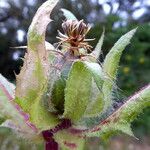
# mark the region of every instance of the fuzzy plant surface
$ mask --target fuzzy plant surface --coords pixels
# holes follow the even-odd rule
[[[0,77],[0,117],[1,123],[0,127],[5,127],[10,128],[20,137],[33,143],[45,142],[45,150],[56,150],[60,149],[65,150],[83,150],[86,139],[90,137],[98,137],[102,140],[106,140],[112,135],[121,132],[133,136],[132,130],[130,126],[131,122],[141,113],[144,108],[150,106],[150,84],[149,84],[133,95],[126,100],[123,105],[116,109],[113,109],[113,93],[116,88],[116,76],[120,58],[124,49],[129,43],[136,30],[134,29],[122,36],[114,45],[105,58],[104,63],[99,63],[98,59],[100,54],[104,38],[104,31],[103,33],[95,49],[94,49],[88,44],[92,39],[86,39],[85,37],[91,27],[82,20],[78,20],[72,13],[67,10],[63,9],[62,10],[66,19],[62,24],[63,34],[58,30],[58,36],[59,42],[57,48],[54,48],[53,45],[45,41],[45,37],[47,25],[51,22],[50,15],[53,9],[59,0],[47,0],[38,10],[28,30],[27,43],[27,51],[25,55],[23,68],[22,67],[19,75],[16,75],[16,86],[6,80],[1,74]]]

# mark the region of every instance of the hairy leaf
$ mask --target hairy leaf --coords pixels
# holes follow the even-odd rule
[[[84,61],[82,65],[83,65],[83,66],[86,70],[87,74],[89,74],[90,79],[94,78],[94,83],[96,83],[95,89],[94,87],[93,86],[95,85],[92,85],[93,93],[91,90],[90,93],[91,93],[89,98],[88,98],[89,100],[86,111],[84,115],[84,116],[89,117],[91,117],[99,115],[100,113],[103,109],[104,102],[103,101],[103,93],[101,91],[102,86],[103,82],[103,77],[102,70],[99,64],[95,63],[92,63]],[[78,71],[78,74],[80,75],[75,75],[76,77],[73,77],[77,79],[77,76],[79,76],[80,80],[80,84],[82,84],[81,81],[85,81],[81,78],[85,78],[88,76],[85,75],[81,76],[81,71]],[[79,100],[84,96],[78,92],[76,97],[81,97],[80,99],[78,98]],[[72,77],[72,80],[70,82],[76,82],[77,85],[77,80],[73,81],[72,81],[73,79]],[[79,85],[77,86],[81,87],[81,85]],[[98,88],[98,92],[96,89],[96,88]],[[71,85],[74,86],[74,83]],[[93,83],[89,81],[91,84]],[[80,88],[78,89],[81,90]],[[94,95],[92,94],[95,93]],[[70,95],[72,95],[71,93]],[[76,87],[75,88],[76,90]],[[89,96],[89,93],[88,94]]]
[[[124,104],[111,115],[106,119],[98,125],[88,131],[87,134],[89,136],[97,136],[105,139],[106,138],[110,136],[110,135],[119,131],[123,132],[129,135],[133,136],[133,134],[130,127],[130,123],[141,113],[143,109],[149,106],[150,106],[150,85],[147,86],[138,92],[134,95],[129,98]]]
[[[91,54],[92,55],[97,59],[98,59],[101,53],[101,51],[104,39],[104,35],[105,31],[103,31],[103,32],[94,50]]]
[[[45,38],[46,28],[48,24],[51,20],[50,20],[49,16],[55,5],[57,4],[58,0],[48,0],[39,8],[33,20],[29,29],[28,36],[27,54],[25,55],[25,59],[24,64],[19,75],[17,76],[16,97],[15,101],[20,105],[22,109],[30,115],[30,120],[37,128],[41,130],[45,130],[54,127],[58,122],[57,118],[46,109],[43,103],[43,98],[42,96],[46,91],[48,79],[49,65],[50,67],[48,60],[48,54],[45,47]]]
[[[91,74],[92,78],[94,79],[94,83],[93,82],[92,88],[93,90],[91,92],[91,101],[88,105],[85,115],[87,117],[94,117],[100,115],[101,111],[102,112],[104,104],[103,97],[102,89],[103,81],[103,75],[101,66],[97,63],[84,62],[87,68]],[[93,84],[95,84],[96,82],[96,85]]]
[[[85,117],[95,117],[99,116],[102,112],[104,105],[103,97],[102,92],[101,94],[99,90],[98,93],[97,92],[95,100],[91,101],[91,103],[89,103],[85,113]]]
[[[14,94],[15,86],[11,83],[7,81],[7,79],[0,74],[0,113],[1,117],[6,119],[11,118],[15,118],[17,114],[18,115],[19,115],[17,111],[14,107],[11,102],[14,98]],[[11,114],[10,112],[11,110]]]
[[[64,100],[64,94],[65,84],[66,86],[65,80],[64,80],[61,78],[56,81],[55,82],[53,88],[51,98],[52,96],[52,101],[56,109],[60,112],[64,111],[63,110]]]
[[[100,65],[97,63],[84,62],[87,68],[91,74],[94,80],[97,85],[97,86],[99,89],[101,91],[103,83],[104,78],[103,75],[102,69]]]
[[[64,129],[64,131],[60,131],[54,135],[55,140],[58,142],[62,150],[72,150],[70,149],[75,150],[82,150],[84,149],[85,139],[81,137],[78,136],[80,135],[75,135],[65,131]]]
[[[114,82],[116,76],[117,70],[119,63],[121,55],[126,46],[128,45],[131,39],[136,31],[136,29],[134,29],[132,30],[121,37],[115,44],[107,55],[104,61],[103,67],[103,71],[104,71],[106,77],[105,78],[102,90],[104,94],[105,108],[105,109],[109,107],[111,104],[111,94],[113,86],[113,82]]]
[[[13,99],[15,95],[15,85],[11,83],[4,77],[0,74],[0,88],[4,90],[5,92],[6,97],[9,99]]]
[[[81,119],[81,118],[84,114],[88,103],[89,101],[91,88],[91,84],[92,80],[91,75],[88,70],[82,62],[78,61],[74,63],[71,69],[68,79],[66,83],[65,96],[64,112],[63,116],[70,119],[74,122],[75,122]]]
[[[15,86],[12,83],[8,82],[0,73],[0,118],[2,118],[0,127],[5,127],[13,129],[21,135],[25,137],[32,138],[37,136],[34,130],[28,126],[26,120],[27,116],[28,115],[24,113],[19,111],[16,107],[16,105],[13,101],[14,97]],[[23,134],[24,132],[24,136]]]
[[[51,22],[50,15],[53,9],[58,2],[60,0],[47,0],[38,10],[35,16],[34,17],[32,22],[29,28],[28,35],[28,48],[32,48],[30,49],[33,50],[41,52],[41,53],[45,51],[44,48],[45,50],[45,36],[47,25]],[[41,50],[39,49],[42,48]]]

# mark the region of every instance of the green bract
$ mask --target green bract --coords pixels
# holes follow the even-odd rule
[[[112,93],[116,78],[117,70],[122,52],[129,43],[136,30],[134,29],[122,36],[115,44],[106,57],[103,63],[99,64],[97,60],[99,57],[104,38],[104,31],[93,53],[87,54],[88,45],[83,46],[87,39],[80,44],[81,47],[74,47],[67,41],[69,43],[62,42],[62,50],[55,49],[52,45],[45,41],[45,36],[47,25],[51,21],[49,17],[58,0],[47,0],[38,10],[32,22],[28,32],[28,37],[27,52],[25,56],[24,63],[19,75],[16,76],[16,87],[10,83],[0,74],[0,114],[1,126],[11,128],[24,138],[30,141],[38,141],[42,140],[42,133],[45,132],[50,133],[50,138],[54,140],[48,141],[46,142],[49,143],[55,140],[62,149],[76,149],[81,150],[84,148],[85,138],[90,136],[95,136],[104,139],[117,132],[120,131],[133,136],[130,124],[144,108],[150,106],[150,85],[146,86],[134,95],[129,98],[121,107],[116,110],[107,118],[102,117],[112,106]],[[88,30],[89,27],[84,24],[83,21],[78,21],[72,13],[64,9],[62,10],[70,26],[74,28],[67,35],[81,34],[82,28]],[[59,33],[62,38],[71,38],[66,35]],[[100,124],[96,124],[97,118],[101,118]],[[82,26],[78,29],[76,25]],[[92,120],[90,125],[86,122],[89,122]],[[43,136],[45,140],[44,133]]]

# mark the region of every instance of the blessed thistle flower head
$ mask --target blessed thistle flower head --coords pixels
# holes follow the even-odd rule
[[[58,31],[58,35],[60,36],[56,37],[59,39],[61,43],[66,43],[70,44],[71,47],[70,48],[71,51],[78,50],[80,48],[84,48],[86,50],[91,50],[92,46],[88,44],[88,41],[94,40],[92,39],[86,39],[85,37],[88,32],[89,32],[90,28],[91,28],[89,24],[84,23],[84,21],[83,20],[77,21],[79,20],[67,20],[62,23],[62,26],[64,33],[63,35],[60,31]]]
[[[87,42],[91,40],[84,38],[90,29],[89,25],[86,25],[83,20],[77,21],[70,12],[63,10],[65,16],[69,19],[62,24],[64,34],[59,32],[59,38],[62,45],[62,51],[56,49],[49,43],[45,41],[46,28],[50,20],[48,19],[53,7],[57,4],[58,0],[48,0],[38,10],[30,26],[28,33],[28,37],[27,54],[25,55],[24,64],[19,75],[16,76],[16,87],[7,81],[4,77],[0,75],[0,116],[3,116],[4,120],[1,126],[12,128],[22,137],[34,142],[38,142],[45,141],[47,150],[51,149],[56,150],[60,147],[68,150],[72,149],[81,150],[84,148],[85,139],[92,136],[104,139],[108,138],[108,135],[120,131],[133,136],[130,126],[130,124],[133,120],[145,107],[150,106],[150,85],[145,87],[127,100],[123,105],[111,114],[109,109],[112,107],[112,93],[119,63],[122,52],[129,43],[136,30],[134,29],[122,36],[115,44],[105,58],[104,62],[100,65],[97,61],[101,52],[104,36],[104,31],[95,49],[91,53],[87,54],[86,50],[93,49]],[[85,51],[85,55],[81,57],[81,50]],[[65,44],[68,44],[67,48],[63,49]],[[75,19],[69,20],[70,16]],[[110,116],[106,117],[108,113],[109,112]]]

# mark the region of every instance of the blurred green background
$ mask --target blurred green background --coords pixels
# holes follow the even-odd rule
[[[48,26],[47,35],[47,41],[55,45],[58,42],[56,38],[58,29],[61,30],[61,24],[65,18],[63,16],[59,8],[65,8],[73,12],[79,20],[83,19],[92,26],[92,28],[88,35],[89,38],[95,38],[96,40],[90,44],[94,47],[98,41],[104,26],[106,31],[105,38],[103,48],[103,52],[100,57],[100,61],[102,62],[105,56],[115,42],[120,36],[133,28],[138,27],[138,30],[131,43],[126,49],[123,54],[118,72],[118,78],[117,83],[118,87],[118,91],[115,95],[116,105],[120,104],[128,96],[134,93],[134,92],[150,82],[150,0],[61,0],[55,9],[52,14],[53,22]],[[25,53],[25,49],[12,49],[11,47],[26,45],[27,39],[26,39],[28,28],[35,13],[37,9],[45,0],[0,0],[0,73],[2,74],[11,81],[15,83],[15,73],[18,74],[23,63],[22,58]],[[148,139],[150,136],[150,110],[148,107],[132,124],[135,135],[140,139]],[[19,147],[14,148],[11,146],[9,148],[5,145],[10,145],[15,145],[15,138],[13,142],[11,139],[11,134],[8,135],[9,131],[5,129],[0,129],[0,150],[8,149],[25,149],[27,148],[24,143]],[[147,142],[148,146],[148,149],[150,149],[150,142]],[[33,150],[38,148],[33,146]]]

